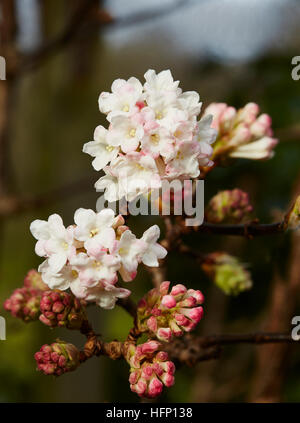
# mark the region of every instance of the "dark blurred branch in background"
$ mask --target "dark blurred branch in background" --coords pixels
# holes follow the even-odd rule
[[[89,178],[85,178],[65,185],[62,187],[54,189],[45,193],[40,194],[23,198],[15,196],[4,196],[0,197],[0,217],[9,217],[14,215],[48,206],[60,201],[66,201],[66,200],[89,190],[93,185],[93,181]]]
[[[242,343],[259,345],[272,343],[289,344],[295,342],[292,338],[290,334],[282,333],[272,333],[260,332],[262,333],[244,334],[228,334],[220,335],[198,336],[188,334],[181,339],[177,339],[165,347],[171,356],[180,363],[192,366],[201,361],[219,358],[222,346]]]
[[[12,111],[12,105],[14,98],[14,80],[10,79],[9,76],[15,68],[17,53],[15,47],[15,40],[17,29],[15,3],[10,0],[2,0],[1,5],[2,9],[2,17],[0,25],[0,34],[1,38],[0,53],[6,60],[6,69],[7,81],[0,81],[0,196],[4,195],[7,191],[8,177],[8,161],[9,129]]]
[[[71,43],[81,30],[85,20],[89,19],[93,10],[97,12],[98,10],[98,0],[82,0],[60,34],[50,41],[45,42],[45,44],[39,47],[33,52],[22,56],[18,66],[18,72],[23,73],[34,69],[40,65],[54,54]]]
[[[289,256],[289,261],[287,275],[280,274],[276,265],[273,283],[270,292],[271,297],[266,314],[266,318],[262,326],[262,330],[279,331],[284,330],[291,325],[292,318],[297,312],[297,307],[299,296],[300,275],[299,271],[300,253],[299,233],[294,232],[291,241],[291,250]],[[285,379],[291,350],[288,345],[282,345],[280,346],[272,346],[266,347],[257,353],[257,368],[255,374],[251,397],[254,402],[259,401],[277,402],[282,400],[282,390]],[[293,191],[295,197],[300,194],[300,174]]]

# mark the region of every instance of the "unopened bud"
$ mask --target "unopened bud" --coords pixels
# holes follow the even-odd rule
[[[239,189],[235,189],[233,190],[228,190],[220,192],[211,199],[207,207],[205,212],[206,220],[211,223],[228,223],[228,224],[245,222],[250,220],[253,209],[252,205],[250,203],[249,198],[249,194]]]
[[[10,312],[14,317],[22,319],[25,322],[29,322],[37,320],[40,314],[40,309],[41,291],[37,289],[33,288],[26,287],[22,287],[15,290],[11,296],[4,303],[4,309]]]
[[[37,363],[37,369],[42,372],[46,375],[60,376],[61,374],[75,370],[80,364],[79,356],[79,352],[77,348],[72,344],[59,340],[51,345],[44,344],[41,348],[39,352],[35,353],[34,357]]]
[[[230,295],[237,295],[244,291],[251,289],[252,285],[252,282],[250,274],[240,262],[236,258],[225,253],[220,253],[218,252],[210,254],[207,258],[207,262],[202,265],[203,270],[212,278],[214,282],[225,294]]]
[[[175,336],[182,336],[184,332],[188,332],[195,328],[203,316],[203,309],[200,305],[204,300],[203,294],[199,291],[188,289],[184,285],[180,284],[173,286],[169,294],[169,288],[170,282],[166,281],[161,284],[159,288],[155,288],[148,292],[144,298],[140,302],[138,306],[138,327],[141,332],[152,332],[160,341],[169,342]]]
[[[40,306],[41,314],[39,318],[41,322],[51,327],[65,327],[69,329],[74,329],[78,330],[81,328],[83,321],[87,319],[86,317],[85,310],[79,299],[70,294],[57,290],[52,291],[45,291],[42,295]]]

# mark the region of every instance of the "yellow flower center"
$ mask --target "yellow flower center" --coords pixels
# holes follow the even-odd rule
[[[129,112],[129,105],[127,104],[123,106],[122,111],[127,112]]]
[[[114,148],[115,147],[109,145],[105,147],[108,152],[112,152]]]
[[[61,244],[64,249],[67,250],[68,248],[68,243],[64,241],[61,243]]]
[[[155,144],[158,144],[159,140],[160,139],[158,134],[152,134],[150,138],[151,138],[151,142]]]
[[[90,236],[91,238],[96,235],[99,231],[99,229],[97,228],[95,228],[90,231]]]
[[[136,133],[136,129],[132,128],[129,132],[129,136],[133,138],[134,136],[135,138]]]
[[[72,276],[74,279],[78,277],[78,272],[76,270],[72,270],[71,272]]]
[[[176,130],[174,134],[175,137],[178,138],[182,135],[182,131],[178,130]]]
[[[96,261],[93,263],[93,267],[97,270],[99,270],[101,266],[101,262],[100,261]]]

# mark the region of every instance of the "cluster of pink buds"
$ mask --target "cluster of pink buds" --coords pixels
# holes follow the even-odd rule
[[[37,369],[42,372],[46,375],[60,376],[61,374],[75,370],[80,364],[79,357],[79,352],[77,348],[72,344],[62,341],[58,341],[50,345],[45,344],[41,348],[39,352],[35,353],[34,357],[37,363]]]
[[[156,341],[150,340],[143,344],[137,346],[130,344],[127,350],[126,358],[130,366],[130,375],[129,380],[131,390],[136,393],[141,397],[152,398],[159,396],[161,393],[164,385],[167,387],[171,387],[175,381],[174,377],[175,367],[174,363],[170,361],[167,353],[163,351],[159,351],[161,344]]]
[[[24,286],[30,288],[34,288],[39,290],[44,291],[48,289],[48,287],[44,282],[42,279],[41,275],[42,274],[37,271],[38,270],[33,269],[29,270],[24,279]]]
[[[40,312],[40,307],[41,291],[37,289],[31,288],[23,287],[15,290],[12,294],[4,303],[4,309],[12,314],[13,317],[19,318],[26,322],[37,320],[39,316]]]
[[[235,189],[233,190],[229,190],[221,191],[211,199],[206,209],[205,213],[206,221],[213,223],[223,223],[234,224],[243,222],[251,220],[251,215],[253,208],[250,202],[248,193],[245,192],[239,189]]]
[[[52,291],[45,291],[42,295],[40,306],[41,314],[39,318],[41,322],[51,327],[65,327],[69,329],[74,329],[78,330],[82,327],[82,323],[87,319],[86,316],[84,307],[81,301],[72,295],[68,293],[57,290]]]
[[[4,309],[12,314],[13,317],[19,318],[26,322],[34,321],[38,319],[40,314],[40,302],[43,291],[48,288],[47,287],[42,280],[40,273],[33,269],[27,273],[25,278],[23,287],[16,289],[8,299],[4,303]]]
[[[238,158],[244,158],[258,160],[268,159],[274,156],[273,148],[279,143],[273,136],[273,132],[271,127],[272,121],[270,116],[266,114],[262,114],[258,117],[259,111],[259,106],[254,103],[248,103],[242,108],[238,110],[223,103],[212,103],[205,110],[204,115],[213,115],[213,119],[212,126],[218,131],[218,135],[214,147],[213,159],[222,159],[227,157]]]
[[[201,319],[203,315],[203,309],[200,305],[204,302],[204,297],[200,290],[188,289],[183,285],[179,284],[174,286],[168,294],[170,282],[166,281],[161,284],[159,288],[155,288],[149,291],[139,302],[137,311],[138,321],[138,327],[141,332],[152,332],[160,341],[168,342],[172,339],[173,335],[178,337],[194,329]]]

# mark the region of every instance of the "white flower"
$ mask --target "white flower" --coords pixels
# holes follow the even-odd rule
[[[103,288],[101,285],[96,287],[87,289],[85,299],[87,301],[92,301],[101,307],[105,309],[113,309],[118,298],[124,298],[128,297],[131,293],[129,290],[111,285],[107,285]]]
[[[88,256],[80,262],[73,261],[72,264],[74,268],[78,271],[79,275],[80,283],[85,287],[92,287],[97,286],[100,282],[104,284],[115,284],[117,281],[117,272],[120,267],[120,261],[119,257],[103,252],[103,255],[98,255],[97,259]]]
[[[74,215],[74,220],[77,226],[75,229],[74,233],[77,240],[84,242],[84,246],[88,252],[93,255],[97,255],[97,251],[101,250],[101,247],[111,250],[113,249],[115,238],[115,232],[113,227],[115,215],[112,209],[105,209],[97,213],[90,209],[79,208]]]
[[[141,143],[142,148],[145,152],[150,154],[154,158],[158,158],[160,154],[162,156],[167,160],[169,160],[175,155],[174,141],[170,131],[165,128],[157,126],[158,127],[148,132],[144,137]]]
[[[166,174],[168,177],[173,179],[179,177],[189,176],[195,178],[199,176],[200,172],[199,167],[198,156],[200,152],[200,147],[199,143],[193,141],[191,142],[181,142],[177,147],[176,157],[167,164],[166,169]]]
[[[37,240],[35,251],[40,256],[49,257],[48,261],[49,265],[53,272],[57,272],[60,271],[70,257],[75,254],[76,250],[74,244],[73,231],[74,231],[73,227],[64,228],[65,227],[61,218],[58,214],[53,214],[48,219],[48,221],[36,220],[31,223],[30,228],[32,234]]]
[[[120,146],[124,153],[135,151],[144,135],[144,131],[143,127],[139,118],[135,115],[131,118],[119,115],[113,117],[109,129],[107,136],[107,139],[110,145],[117,147]]]
[[[110,171],[118,181],[118,193],[124,193],[127,201],[131,201],[140,195],[147,192],[152,189],[156,189],[161,187],[161,181],[155,161],[151,156],[143,154],[137,152],[133,152],[124,156],[120,156],[111,163],[110,167]],[[97,188],[99,188],[99,183],[103,183],[103,179],[101,177],[97,184]],[[108,179],[106,179],[105,183],[109,189],[110,188]]]
[[[103,308],[112,308],[118,298],[125,298],[131,292],[116,286],[118,279],[118,271],[126,282],[133,280],[136,275],[138,266],[141,261],[148,265],[155,266],[158,259],[165,256],[166,250],[156,242],[159,236],[159,229],[156,225],[146,231],[141,239],[137,239],[136,237],[125,224],[124,218],[120,215],[115,217],[114,211],[110,209],[105,209],[97,213],[90,209],[79,208],[75,213],[74,217],[75,225],[65,228],[59,215],[51,215],[47,221],[35,220],[31,225],[31,231],[38,241],[37,253],[47,258],[39,267],[43,280],[50,288],[63,290],[70,289],[76,297],[95,302]]]
[[[73,270],[72,266],[68,265],[63,266],[59,272],[53,272],[49,265],[49,261],[46,260],[39,266],[38,271],[42,273],[42,278],[44,282],[48,285],[50,289],[56,289],[65,290],[71,287],[73,283],[79,281],[78,276],[78,272]]]
[[[200,97],[198,93],[194,91],[186,91],[188,92],[184,92],[178,97],[177,102],[180,108],[188,113],[189,118],[191,119],[199,115],[201,110],[202,104],[200,101]]]
[[[210,160],[211,155],[212,157],[213,149],[211,145],[215,140],[217,135],[217,131],[212,128],[212,122],[213,118],[212,115],[205,115],[197,124],[195,135],[195,140],[199,142],[199,149],[198,160],[200,166],[209,166],[213,164]]]
[[[111,118],[117,114],[131,115],[137,111],[138,109],[137,103],[143,100],[142,96],[142,92],[143,88],[141,84],[137,78],[132,77],[126,81],[122,79],[118,79],[113,82],[111,89],[113,93],[103,92],[101,93],[99,99],[99,108],[102,113],[108,114],[107,119],[111,122]]]
[[[100,178],[95,184],[96,192],[100,192],[104,190],[104,199],[111,203],[117,201],[127,194],[125,193],[119,184],[119,181],[117,177],[112,175],[112,170],[109,166],[104,168],[105,175]]]
[[[161,95],[161,93],[170,93],[174,92],[177,96],[181,93],[181,89],[178,89],[179,81],[174,81],[170,70],[164,70],[157,74],[154,70],[150,69],[143,75],[146,81],[144,85],[145,92],[150,95],[157,94]],[[147,100],[147,95],[146,98]]]
[[[142,256],[142,261],[145,265],[153,267],[159,266],[158,259],[163,259],[167,254],[167,250],[159,244],[158,245],[157,241],[160,235],[160,228],[156,225],[152,225],[149,229],[145,231],[141,239],[142,241],[146,243],[147,247]]]
[[[125,230],[122,234],[118,244],[117,253],[119,254],[122,265],[120,272],[123,279],[127,282],[133,280],[136,276],[138,264],[141,260],[141,257],[144,253],[146,249],[147,245],[142,241],[137,239],[135,235],[129,230]]]
[[[116,80],[112,86],[112,93],[102,93],[99,102],[101,111],[108,114],[107,118],[110,123],[107,133],[102,127],[99,135],[95,136],[95,141],[84,145],[84,151],[95,157],[93,165],[96,170],[103,169],[105,174],[95,183],[96,191],[104,190],[104,198],[111,203],[125,198],[128,202],[161,187],[162,179],[171,180],[177,178],[197,178],[200,173],[200,167],[210,166],[214,163],[210,159],[213,153],[211,145],[215,140],[216,132],[212,127],[212,120],[211,116],[206,116],[198,122],[197,118],[200,113],[202,104],[198,93],[193,91],[183,92],[179,86],[179,80],[175,82],[169,69],[158,73],[150,69],[145,74],[145,82],[143,86],[134,77],[127,80]],[[264,116],[252,129],[253,133],[261,133],[268,125],[268,120]],[[256,112],[252,107],[248,107],[247,116]]]
[[[117,156],[119,151],[119,147],[116,147],[109,144],[107,140],[107,135],[108,131],[103,126],[99,126],[95,128],[94,137],[94,141],[89,142],[83,145],[83,152],[88,154],[95,158],[92,162],[94,169],[98,171],[103,169],[107,164]]]

